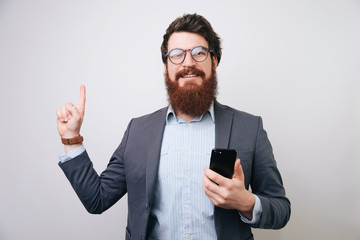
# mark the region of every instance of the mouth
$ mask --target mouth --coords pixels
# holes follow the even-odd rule
[[[191,78],[198,77],[198,75],[190,74],[188,75],[183,75],[182,78]]]
[[[179,80],[181,77],[184,80],[195,80],[195,78],[199,78],[204,79],[205,75],[205,74],[202,70],[194,68],[190,68],[188,69],[184,69],[178,72],[175,76],[175,80]]]

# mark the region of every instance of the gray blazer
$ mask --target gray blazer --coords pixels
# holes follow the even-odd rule
[[[86,151],[71,161],[59,164],[84,206],[90,213],[99,214],[105,211],[127,193],[128,197],[128,214],[126,232],[126,240],[146,239],[150,210],[152,206],[154,189],[157,177],[162,139],[166,118],[167,108],[163,108],[151,114],[132,119],[128,126],[121,143],[112,156],[107,167],[99,176],[94,169]],[[250,227],[277,229],[284,227],[290,218],[290,202],[286,197],[281,177],[275,162],[271,145],[263,128],[261,118],[231,108],[215,102],[214,106],[215,118],[215,147],[236,149],[244,172],[246,189],[251,186],[252,192],[260,198],[263,210],[259,226],[251,226],[242,222],[236,210],[228,210],[216,207],[214,208],[215,224],[218,239],[225,240],[244,240],[253,239]]]

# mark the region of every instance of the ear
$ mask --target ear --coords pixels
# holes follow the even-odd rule
[[[216,69],[218,65],[218,61],[216,57],[214,55],[213,58],[213,63],[215,67],[215,69]]]

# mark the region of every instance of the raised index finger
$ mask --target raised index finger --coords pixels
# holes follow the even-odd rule
[[[81,115],[84,115],[85,108],[86,94],[86,90],[85,85],[81,85],[80,90],[80,94],[78,102],[77,107],[78,110]]]

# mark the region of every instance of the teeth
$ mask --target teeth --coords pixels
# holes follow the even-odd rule
[[[196,77],[196,75],[185,75],[184,78],[189,78]]]

